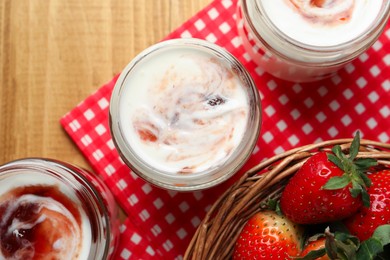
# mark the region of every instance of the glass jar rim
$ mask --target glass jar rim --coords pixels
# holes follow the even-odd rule
[[[245,18],[249,24],[252,33],[254,33],[257,39],[260,39],[263,45],[274,53],[286,60],[293,60],[294,62],[298,62],[302,64],[312,64],[312,62],[298,59],[293,59],[281,51],[273,47],[261,37],[261,36],[256,29],[250,18],[246,2],[250,1],[254,1],[256,6],[256,11],[258,11],[264,19],[263,20],[266,25],[279,40],[286,42],[294,48],[294,51],[301,51],[307,53],[318,55],[327,55],[334,54],[336,55],[344,50],[354,44],[358,46],[349,56],[336,62],[330,61],[321,61],[321,63],[316,65],[320,67],[325,67],[331,65],[346,63],[354,59],[364,48],[366,44],[363,44],[369,39],[373,39],[367,37],[371,32],[379,30],[382,31],[390,16],[390,1],[384,1],[381,9],[376,19],[374,19],[372,24],[365,29],[361,34],[353,39],[342,43],[329,46],[320,46],[308,44],[298,41],[287,35],[276,26],[269,17],[262,4],[262,0],[240,0],[240,5],[244,13]],[[378,38],[380,33],[375,37]]]
[[[261,117],[261,107],[259,93],[253,80],[242,64],[231,54],[223,48],[205,40],[193,38],[178,38],[162,41],[147,48],[140,53],[124,68],[115,85],[110,103],[109,114],[110,128],[114,143],[120,156],[127,166],[139,176],[150,183],[162,188],[170,190],[183,191],[191,191],[205,189],[216,185],[226,180],[236,173],[243,163],[248,159],[249,155],[241,156],[248,150],[254,150],[259,133]],[[225,163],[230,166],[229,170],[218,178],[210,180],[206,182],[202,182],[202,178],[206,175],[211,175],[221,171],[221,167],[225,167],[225,165],[214,168],[208,172],[204,172],[191,176],[191,174],[181,175],[177,175],[157,169],[151,166],[141,158],[137,154],[131,147],[125,137],[120,123],[119,116],[120,93],[124,87],[126,78],[130,75],[134,67],[138,65],[141,61],[150,55],[157,55],[161,52],[172,49],[177,47],[188,48],[206,52],[224,60],[234,68],[235,72],[242,77],[238,78],[248,86],[247,94],[249,99],[253,98],[249,105],[254,107],[256,115],[248,118],[248,125],[253,125],[253,133],[248,137],[244,136],[233,154],[229,156],[229,161]],[[233,164],[230,158],[242,158],[242,162],[238,164]],[[197,184],[185,185],[180,185],[181,182],[190,181]]]
[[[106,223],[110,222],[108,215],[108,210],[106,207],[100,194],[91,182],[82,174],[78,172],[78,168],[73,165],[53,159],[34,157],[29,157],[10,161],[0,166],[0,182],[2,174],[15,173],[22,171],[28,170],[31,172],[38,172],[44,174],[57,174],[64,178],[60,180],[72,186],[68,186],[75,189],[77,185],[72,182],[76,182],[86,188],[83,190],[89,198],[91,197],[98,208],[103,211],[103,217]],[[110,243],[105,243],[103,250],[94,253],[99,253],[103,258],[101,259],[107,259],[110,253]],[[105,225],[104,237],[100,238],[104,241],[110,241],[112,232],[110,225]],[[89,254],[91,254],[90,250]]]

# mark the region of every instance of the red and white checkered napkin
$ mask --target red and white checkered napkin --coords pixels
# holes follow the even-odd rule
[[[298,84],[282,81],[264,73],[258,68],[245,51],[237,34],[235,17],[237,1],[215,0],[166,38],[191,37],[205,39],[224,47],[239,59],[251,73],[261,94],[263,110],[263,121],[260,138],[251,158],[240,172],[243,172],[266,158],[294,147],[329,139],[351,137],[359,129],[364,138],[390,143],[390,26],[388,26],[381,37],[371,48],[329,80],[307,84]],[[147,259],[155,257],[162,259],[180,259],[184,252],[196,228],[211,205],[233,180],[209,190],[190,193],[169,192],[149,185],[130,171],[120,159],[111,139],[108,123],[108,111],[110,96],[117,76],[60,119],[62,125],[89,161],[96,172],[101,175],[113,192],[116,198],[128,215],[128,219],[122,226],[122,236],[116,259]]]

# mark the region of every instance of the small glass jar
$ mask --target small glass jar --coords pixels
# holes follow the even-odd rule
[[[226,180],[239,170],[251,154],[256,144],[260,129],[261,115],[261,108],[258,90],[249,74],[236,58],[219,46],[200,39],[175,39],[158,43],[146,49],[131,61],[121,74],[115,86],[110,103],[110,128],[115,145],[123,161],[138,175],[147,181],[159,187],[172,190],[185,191],[199,190],[214,186]],[[231,139],[228,133],[220,134],[231,126],[236,126],[231,128]],[[221,139],[221,147],[215,146],[217,137]],[[228,144],[223,140],[235,140]]]
[[[0,213],[2,220],[0,226],[1,232],[0,259],[7,259],[13,255],[25,259],[75,259],[79,260],[96,259],[112,259],[119,237],[119,222],[115,200],[106,185],[98,178],[88,171],[60,161],[38,158],[27,158],[14,161],[0,166]]]
[[[310,43],[305,43],[293,36],[295,32],[293,29],[289,36],[281,30],[269,16],[264,3],[266,0],[240,0],[237,12],[237,21],[238,31],[246,50],[256,64],[265,71],[276,77],[289,81],[300,82],[310,82],[320,80],[334,75],[337,71],[369,48],[377,39],[383,30],[389,17],[390,11],[390,1],[383,1],[376,17],[373,17],[372,21],[367,28],[351,39],[344,42],[332,44],[319,44],[314,41]],[[292,24],[294,21],[285,16],[278,8],[273,15],[277,14],[280,21]],[[283,5],[291,5],[286,8],[294,8],[293,4],[283,0]],[[296,5],[300,3],[304,4],[306,1],[291,1]],[[347,14],[347,18],[340,18],[340,20],[349,18]],[[310,17],[306,19],[314,19],[316,18]],[[313,39],[317,35],[312,35]]]

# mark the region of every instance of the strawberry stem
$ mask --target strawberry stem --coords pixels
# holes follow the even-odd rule
[[[324,233],[326,237],[325,247],[327,255],[332,259],[336,259],[337,257],[337,247],[336,242],[334,236],[327,227]]]
[[[365,173],[369,170],[370,167],[377,165],[377,161],[371,158],[362,158],[356,159],[359,151],[360,145],[360,134],[358,130],[351,144],[348,158],[344,153],[339,145],[334,146],[332,149],[333,154],[331,153],[328,154],[328,160],[335,164],[339,168],[344,171],[344,175],[335,177],[329,179],[327,183],[322,187],[323,189],[332,190],[340,189],[344,188],[351,183],[352,187],[350,190],[352,197],[356,198],[361,194],[364,206],[369,207],[370,203],[369,196],[367,192],[367,188],[371,186],[371,182]]]

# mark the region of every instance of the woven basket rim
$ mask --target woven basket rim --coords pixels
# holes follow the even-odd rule
[[[324,150],[328,150],[335,145],[340,145],[343,151],[347,153],[353,139],[351,138],[343,138],[324,141],[313,144],[305,145],[283,152],[261,162],[244,173],[238,181],[237,181],[220,196],[207,213],[198,227],[184,255],[184,259],[227,259],[231,256],[234,245],[240,230],[249,218],[254,214],[262,209],[261,204],[270,198],[278,198],[284,186],[283,185],[301,166],[310,156],[317,152]],[[361,139],[359,152],[357,158],[373,158],[377,159],[379,164],[390,167],[390,144],[366,139]]]

